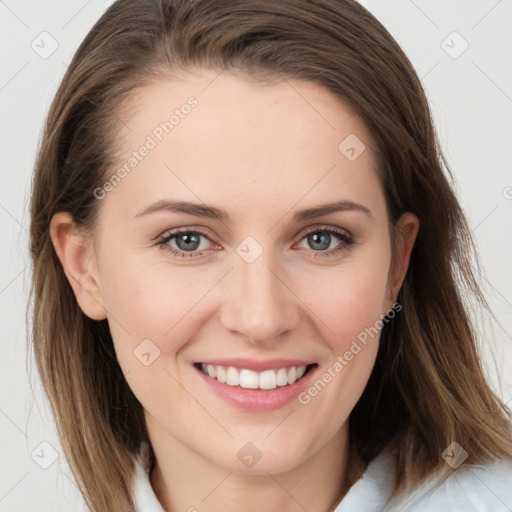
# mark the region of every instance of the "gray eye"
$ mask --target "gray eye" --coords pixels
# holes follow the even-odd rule
[[[189,233],[185,234],[180,234],[175,237],[176,243],[179,249],[186,251],[196,250],[200,244],[201,235],[196,233]]]
[[[318,250],[324,250],[328,248],[330,244],[332,235],[328,233],[322,232],[315,232],[307,236],[308,243],[310,243],[311,248]]]

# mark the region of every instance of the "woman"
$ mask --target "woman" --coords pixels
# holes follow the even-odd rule
[[[255,510],[363,511],[395,510],[509,510],[512,449],[510,412],[486,383],[475,346],[476,335],[464,303],[468,293],[485,303],[472,272],[472,235],[449,183],[422,86],[408,59],[382,25],[360,5],[351,1],[241,1],[119,0],[102,16],[83,41],[68,69],[49,112],[35,170],[31,208],[31,249],[33,257],[34,347],[38,367],[54,413],[63,449],[88,506],[94,511]]]

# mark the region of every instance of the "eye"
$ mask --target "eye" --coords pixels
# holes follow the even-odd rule
[[[184,229],[179,229],[166,233],[158,240],[157,244],[170,253],[175,256],[185,258],[200,257],[204,255],[203,251],[209,249],[208,244],[212,242],[208,235],[204,232],[200,230]],[[330,227],[321,228],[317,227],[312,227],[306,231],[301,240],[306,242],[313,249],[314,257],[329,257],[349,248],[355,242],[351,235],[344,231],[336,228]],[[333,248],[329,248],[334,238],[341,242]],[[202,239],[208,240],[204,244]]]
[[[159,245],[165,250],[178,257],[198,257],[203,255],[202,251],[195,252],[200,248],[204,251],[207,247],[202,246],[202,238],[204,238],[210,242],[211,242],[207,234],[199,230],[181,229],[166,233],[162,236],[156,244]],[[173,242],[177,246],[175,247],[169,243]]]
[[[354,242],[353,237],[346,232],[332,227],[321,228],[317,227],[313,227],[307,230],[303,239],[313,250],[315,252],[314,257],[329,257],[335,255],[344,250],[347,250]],[[333,248],[328,249],[333,241],[333,238],[337,239],[341,242]]]

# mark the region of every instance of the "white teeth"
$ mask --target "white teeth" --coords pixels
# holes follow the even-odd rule
[[[293,384],[297,379],[297,371],[295,367],[293,367],[289,369],[288,374],[288,384]]]
[[[277,371],[276,378],[276,384],[279,386],[283,386],[288,384],[288,373],[286,369],[287,368],[281,368]]]
[[[235,368],[231,367],[229,367],[227,371],[227,375],[226,384],[230,385],[231,386],[238,386],[240,381],[240,377],[239,373]]]
[[[225,369],[221,366],[217,366],[216,373],[216,377],[219,382],[224,383],[226,382],[227,378],[227,373]]]
[[[240,370],[240,379],[239,383],[241,387],[251,389],[258,389],[258,374],[257,372],[245,369]]]
[[[276,374],[274,370],[269,370],[259,373],[259,389],[275,389],[277,385],[276,380]]]
[[[269,390],[292,384],[304,376],[306,370],[306,366],[283,368],[276,370],[266,370],[262,372],[257,372],[247,369],[241,369],[240,371],[233,367],[225,367],[214,365],[207,365],[201,362],[201,370],[206,374],[222,383],[232,386],[239,386],[246,389],[260,389]]]

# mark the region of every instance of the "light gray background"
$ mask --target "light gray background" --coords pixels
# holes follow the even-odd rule
[[[72,512],[85,509],[62,454],[46,401],[42,394],[31,355],[27,357],[25,311],[30,281],[28,246],[28,205],[31,174],[43,120],[57,86],[76,48],[109,2],[100,0],[44,1],[0,0],[0,43],[2,47],[0,83],[0,173],[0,320],[2,339],[0,414],[0,511]],[[443,0],[366,0],[362,2],[387,27],[412,61],[427,90],[441,142],[457,181],[457,191],[468,216],[478,245],[485,274],[482,278],[484,289],[498,321],[482,323],[484,359],[491,383],[501,397],[512,406],[512,340],[509,335],[512,331],[512,33],[512,0],[451,1]],[[32,43],[49,52],[52,43],[45,31],[59,44],[54,53],[44,59],[31,48]]]

